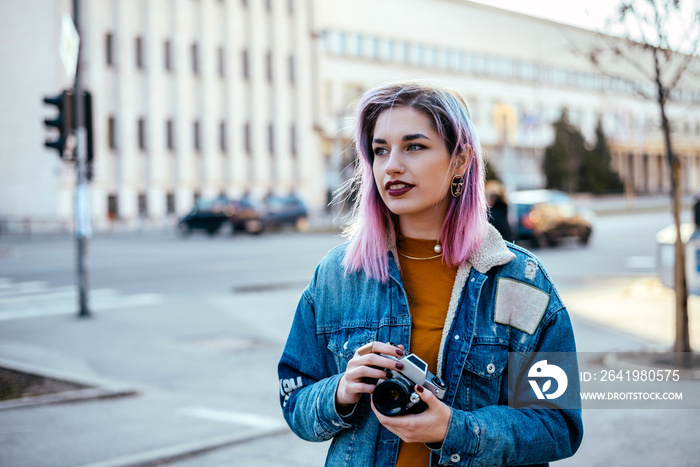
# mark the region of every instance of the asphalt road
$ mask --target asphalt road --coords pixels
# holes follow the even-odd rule
[[[240,288],[297,286],[308,281],[317,263],[327,251],[344,241],[339,235],[328,233],[299,234],[288,231],[251,236],[245,234],[209,236],[201,234],[183,238],[172,232],[151,231],[139,233],[99,234],[90,241],[89,262],[91,287],[117,289],[127,293],[190,294],[224,291]],[[669,213],[643,213],[598,217],[589,247],[582,247],[571,241],[565,241],[556,248],[534,250],[559,286],[574,285],[588,277],[654,274],[655,233],[672,222]],[[74,285],[75,244],[71,236],[64,236],[0,237],[0,277],[10,278],[16,282],[45,281],[52,287]]]
[[[0,465],[82,465],[86,459],[114,458],[121,461],[106,465],[127,465],[125,453],[153,452],[153,447],[177,441],[180,445],[246,426],[273,426],[280,413],[276,403],[275,366],[288,331],[296,301],[323,254],[343,241],[337,234],[303,234],[280,232],[254,236],[243,235],[181,238],[169,231],[95,236],[90,247],[91,304],[96,319],[83,322],[64,319],[74,306],[74,241],[69,236],[0,237],[0,355],[39,359],[69,370],[90,372],[137,385],[144,390],[139,397],[33,409],[5,411],[0,417]],[[694,449],[686,440],[698,420],[697,410],[665,414],[661,411],[591,412],[585,415],[587,433],[581,453],[561,465],[693,465],[688,454]],[[590,280],[608,276],[654,275],[655,233],[672,221],[666,212],[599,217],[590,245],[583,247],[568,241],[556,248],[536,251],[561,291],[585,287]],[[288,434],[262,437],[175,462],[178,466],[222,466],[226,465],[321,466],[327,446],[303,442]],[[581,342],[595,342],[598,350],[613,347],[636,347],[645,341],[583,321],[573,323]],[[60,431],[72,430],[84,437],[75,449],[73,439]],[[255,421],[241,421],[240,413],[257,413]],[[676,456],[660,451],[659,446],[671,447]],[[21,313],[32,314],[33,319],[21,319]],[[634,464],[619,461],[636,458]]]

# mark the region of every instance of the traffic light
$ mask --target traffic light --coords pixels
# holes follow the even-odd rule
[[[43,120],[48,129],[55,128],[59,131],[58,139],[45,141],[45,146],[57,150],[61,159],[69,159],[72,155],[72,146],[67,144],[69,136],[73,134],[74,126],[74,117],[72,92],[68,90],[64,90],[61,94],[53,97],[44,97],[43,101],[47,104],[55,106],[59,112],[56,118]]]
[[[93,170],[94,147],[93,132],[92,98],[90,91],[83,91],[83,99],[84,117],[86,132],[86,175],[88,181],[92,180]]]

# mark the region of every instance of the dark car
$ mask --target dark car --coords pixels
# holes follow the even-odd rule
[[[260,233],[264,228],[263,213],[264,208],[260,203],[248,198],[244,198],[240,200],[231,200],[223,196],[212,200],[198,200],[193,210],[180,220],[178,226],[181,233],[189,234],[194,230],[202,230],[213,235],[223,228],[231,228],[234,232],[239,230],[251,233]]]
[[[304,231],[308,229],[307,208],[303,201],[295,195],[291,194],[286,196],[268,196],[265,200],[266,211],[264,215],[264,219],[265,227],[275,227],[287,225],[294,226],[297,230]]]
[[[511,209],[515,216],[514,225],[514,236],[516,240],[529,240],[534,247],[543,247],[555,245],[564,237],[574,237],[583,245],[588,244],[593,229],[592,220],[593,216],[590,211],[576,207],[569,196],[565,193],[557,190],[526,190],[512,193],[509,197]]]

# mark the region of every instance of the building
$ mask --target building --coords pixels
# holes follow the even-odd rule
[[[363,91],[380,82],[413,78],[433,79],[445,82],[458,89],[469,101],[474,122],[490,163],[511,190],[543,187],[545,182],[541,168],[544,150],[553,138],[552,124],[566,107],[573,124],[580,128],[589,142],[593,143],[597,121],[601,118],[613,155],[613,165],[631,192],[642,195],[670,192],[670,176],[659,125],[659,110],[655,102],[643,100],[634,91],[635,86],[654,94],[649,83],[640,82],[638,70],[623,63],[614,63],[618,77],[603,77],[584,54],[591,46],[600,45],[600,35],[594,32],[462,0],[386,0],[381,2],[329,0],[316,3],[315,20],[318,30],[320,120],[322,132],[322,147],[328,160],[334,159],[335,174],[346,166],[353,152],[347,151],[353,124],[348,121],[354,99]],[[683,192],[694,193],[700,183],[700,83],[689,74],[666,108],[673,122],[678,122],[674,129],[674,148],[683,161]]]
[[[668,192],[670,183],[655,103],[638,99],[624,79],[601,76],[580,52],[597,39],[596,33],[462,0],[97,0],[82,2],[81,44],[83,85],[93,93],[96,160],[90,198],[94,229],[168,225],[191,208],[198,197],[282,194],[294,192],[304,199],[315,214],[325,211],[331,193],[351,172],[352,103],[365,90],[383,81],[421,78],[441,80],[460,90],[469,101],[475,125],[491,164],[511,190],[544,186],[541,166],[544,149],[552,140],[552,123],[566,107],[572,120],[591,141],[597,120],[601,118],[613,150],[614,165],[631,190],[639,194]],[[71,229],[75,183],[74,170],[42,145],[47,136],[42,120],[51,114],[41,99],[69,86],[58,53],[61,16],[72,8],[69,0],[5,0],[0,7],[1,16],[14,19],[0,31],[2,101],[7,111],[0,113],[0,220],[8,230],[30,223],[33,229]],[[678,124],[674,129],[676,151],[683,157],[685,192],[694,192],[700,182],[700,83],[686,81],[669,106],[669,113]],[[636,80],[633,71],[620,66],[621,75]]]
[[[95,230],[107,229],[114,223],[132,227],[146,222],[157,226],[189,211],[198,197],[286,194],[294,191],[314,207],[326,203],[318,147],[308,103],[312,100],[310,55],[311,45],[307,0],[102,0],[81,2],[82,85],[92,93],[95,142],[94,177],[91,186],[92,219]],[[0,156],[4,169],[0,177],[0,216],[12,220],[28,219],[37,224],[70,226],[73,209],[74,169],[42,146],[46,133],[41,121],[51,113],[41,99],[69,86],[58,53],[61,16],[70,12],[71,1],[11,0],[2,4],[2,16],[15,19],[3,35],[2,53],[7,65],[2,70],[3,102],[14,111],[3,114],[1,141],[5,149]]]

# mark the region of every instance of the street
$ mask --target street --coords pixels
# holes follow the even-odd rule
[[[182,238],[169,231],[97,235],[90,243],[91,319],[79,320],[75,317],[74,241],[70,236],[0,237],[0,360],[28,364],[82,377],[109,380],[132,387],[139,395],[125,397],[0,410],[0,466],[136,465],[169,458],[177,466],[322,465],[328,444],[309,444],[294,437],[283,424],[277,399],[276,364],[284,344],[299,295],[310,278],[319,259],[342,240],[336,233],[298,233],[286,231],[253,236],[244,235]],[[564,296],[590,293],[592,286],[608,279],[654,277],[655,233],[672,222],[669,213],[637,213],[599,217],[589,247],[566,242],[556,249],[535,250]],[[586,435],[579,454],[555,465],[570,466],[611,465],[693,465],[698,451],[691,432],[700,420],[699,411],[601,410],[584,413]],[[653,343],[648,337],[603,325],[570,308],[580,352],[638,348]],[[182,457],[187,451],[200,454]]]

